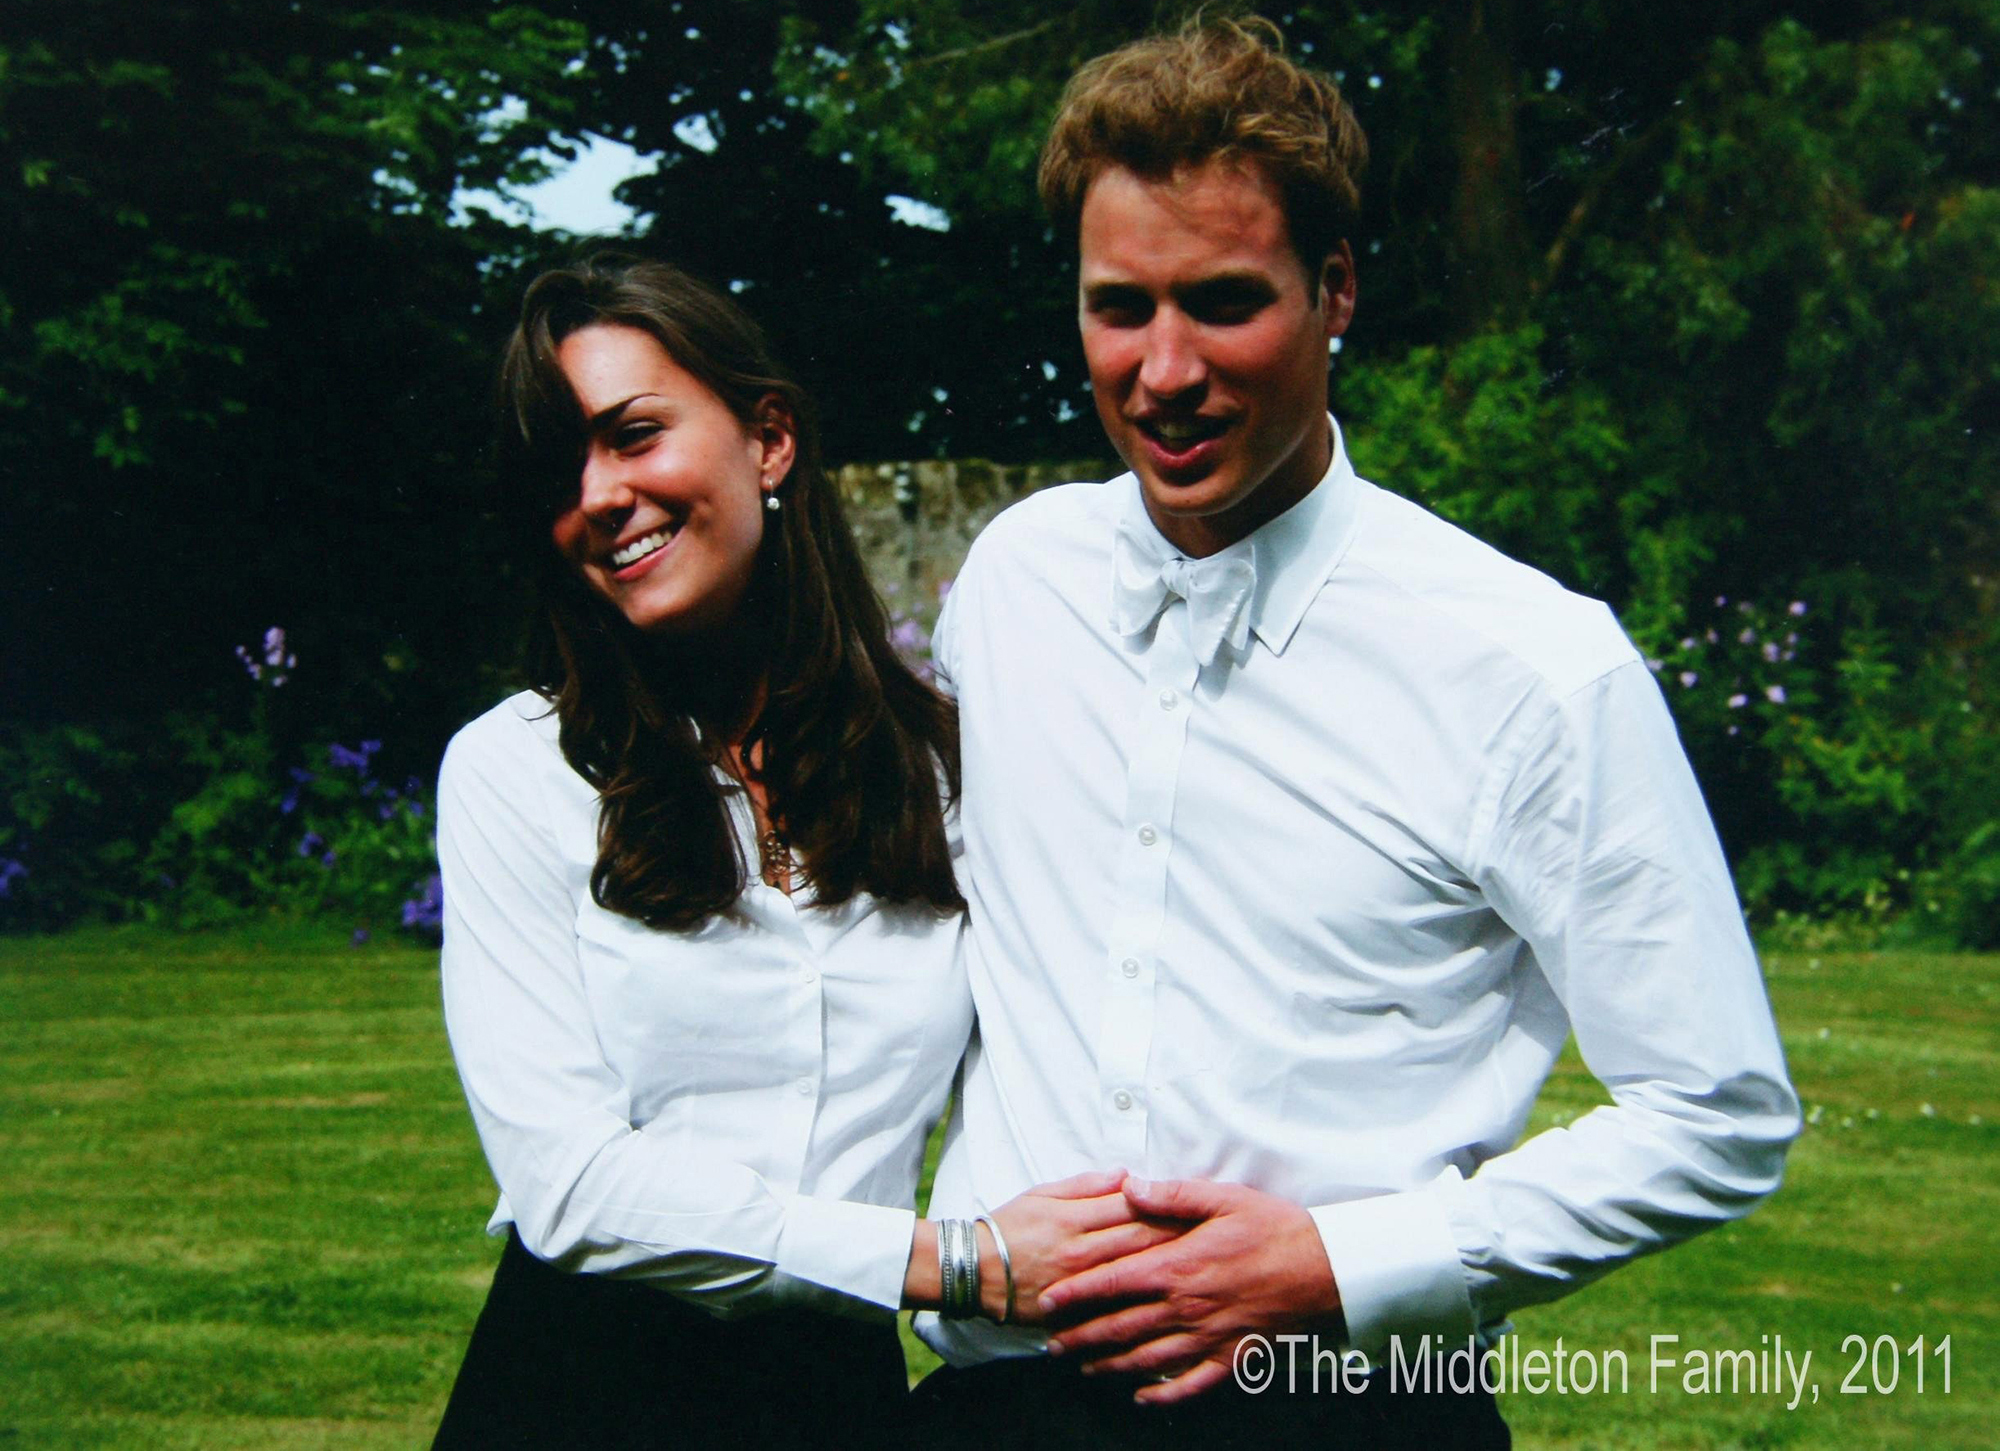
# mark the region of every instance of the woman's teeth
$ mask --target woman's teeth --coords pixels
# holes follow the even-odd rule
[[[671,539],[673,532],[670,528],[664,528],[627,544],[612,553],[609,560],[614,568],[623,568],[638,561],[662,547]]]

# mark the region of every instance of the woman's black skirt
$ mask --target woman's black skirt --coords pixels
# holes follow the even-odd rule
[[[450,1451],[503,1451],[508,1448],[638,1451],[642,1448],[892,1446],[901,1444],[905,1400],[905,1368],[895,1328],[796,1310],[724,1323],[646,1284],[564,1273],[533,1257],[512,1230],[433,1445]]]

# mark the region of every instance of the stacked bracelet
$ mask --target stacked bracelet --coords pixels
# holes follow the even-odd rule
[[[990,1215],[980,1215],[972,1223],[986,1225],[993,1239],[1002,1266],[1004,1279],[1004,1305],[998,1323],[1005,1324],[1013,1319],[1016,1291],[1010,1256],[1007,1244],[996,1221]]]
[[[938,1226],[938,1252],[941,1274],[941,1300],[939,1315],[946,1319],[963,1319],[978,1315],[980,1308],[980,1275],[978,1243],[972,1222],[963,1220],[940,1220]]]

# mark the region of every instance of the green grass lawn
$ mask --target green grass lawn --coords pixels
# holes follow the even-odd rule
[[[399,947],[352,948],[317,931],[278,929],[196,938],[126,928],[0,944],[0,1447],[406,1447],[426,1443],[498,1251],[480,1231],[493,1194],[449,1062],[438,1012],[434,955]],[[1987,1447],[2000,1406],[2000,1140],[1996,1140],[2000,959],[1898,952],[1775,957],[1770,978],[1796,1080],[1815,1121],[1793,1154],[1787,1188],[1753,1219],[1518,1320],[1522,1349],[1627,1353],[1627,1393],[1509,1395],[1505,1406],[1522,1447]],[[1679,1335],[1674,1351],[1763,1349],[1767,1335],[1811,1356],[1820,1399],[1786,1410],[1788,1392],[1687,1392],[1676,1369],[1648,1388],[1650,1335]],[[1891,1394],[1842,1395],[1856,1336],[1951,1342],[1951,1393],[1942,1392],[1942,1359],[1928,1355],[1922,1395],[1906,1354]],[[1568,1061],[1543,1097],[1541,1122],[1564,1122],[1598,1100],[1593,1083]]]

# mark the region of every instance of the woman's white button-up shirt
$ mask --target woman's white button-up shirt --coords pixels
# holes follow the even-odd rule
[[[588,886],[597,855],[598,794],[561,756],[554,713],[542,697],[523,691],[465,727],[451,742],[440,777],[438,846],[445,893],[443,984],[447,1029],[482,1144],[502,1194],[488,1229],[514,1225],[531,1252],[567,1270],[646,1278],[719,1314],[803,1303],[861,1314],[898,1305],[910,1247],[921,1154],[969,1035],[973,1009],[956,951],[962,919],[860,897],[832,907],[752,881],[732,912],[692,931],[658,931],[598,907]],[[750,803],[739,789],[728,803],[748,860],[757,860]]]

